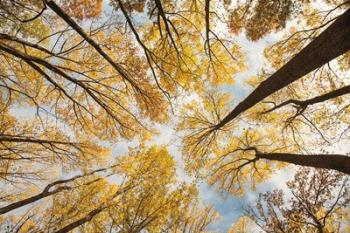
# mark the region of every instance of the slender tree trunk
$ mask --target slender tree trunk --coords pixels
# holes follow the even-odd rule
[[[332,24],[288,62],[271,76],[260,84],[247,98],[240,103],[220,122],[216,125],[215,129],[219,129],[242,113],[261,101],[265,98],[302,77],[317,68],[329,62],[333,59],[347,52],[350,48],[350,9],[349,9],[336,19]]]
[[[75,221],[56,231],[54,232],[57,233],[65,233],[70,231],[80,226],[86,224],[84,223],[90,222],[93,218],[104,210],[110,206],[106,204],[101,204],[99,207],[89,212],[88,214],[81,218]],[[109,200],[110,201],[111,201],[116,197],[132,189],[137,186],[137,184],[133,184],[135,185],[128,186],[115,193],[114,194]]]
[[[330,169],[339,171],[344,173],[350,175],[350,158],[349,156],[334,154],[325,154],[303,155],[298,154],[280,153],[267,153],[257,152],[256,157],[260,159],[273,160],[283,162],[291,163],[296,165],[307,166],[318,168]]]
[[[10,135],[6,134],[4,135],[0,133],[0,142],[8,142],[27,143],[46,144],[57,144],[64,145],[75,146],[82,145],[82,143],[69,142],[52,140],[48,140],[37,138],[22,136],[14,135]]]
[[[105,209],[101,207],[94,210],[93,210],[87,214],[87,215],[80,219],[74,222],[55,232],[56,233],[65,233],[70,231],[90,221],[91,221],[92,218],[101,212],[101,211]]]
[[[111,166],[110,167],[97,169],[85,174],[79,175],[77,175],[71,178],[67,179],[58,180],[51,183],[46,186],[42,192],[38,194],[22,200],[16,202],[0,208],[0,216],[6,213],[29,204],[33,203],[44,198],[55,194],[65,190],[70,190],[74,188],[70,186],[65,186],[57,187],[55,190],[51,191],[49,190],[57,185],[60,185],[72,182],[80,178],[86,177],[94,174],[98,172],[102,172],[107,170],[108,169],[118,166],[118,164],[115,165]],[[101,180],[101,178],[97,178],[93,180],[85,183],[82,185],[89,185],[96,182]]]
[[[305,100],[301,100],[291,99],[281,103],[282,104],[277,105],[274,107],[262,113],[268,113],[280,108],[289,104],[294,104],[305,109],[306,109],[307,106],[319,103],[332,99],[345,95],[350,94],[350,85],[348,85],[343,87],[327,93],[322,95],[318,96]]]
[[[350,94],[350,85],[348,85],[330,92],[326,93],[327,94],[322,95],[309,99],[305,101],[303,101],[303,104],[307,105],[311,105],[329,100],[334,98],[341,97],[339,96]]]
[[[63,20],[71,27],[83,38],[109,63],[113,68],[115,68],[118,73],[138,91],[142,93],[143,93],[143,91],[134,81],[127,73],[127,71],[119,64],[113,61],[113,59],[101,48],[99,44],[92,39],[71,17],[67,14],[52,0],[45,0],[46,5],[52,10]]]
[[[35,202],[39,200],[52,195],[61,191],[69,189],[68,187],[60,187],[62,188],[58,188],[58,189],[51,192],[47,191],[45,191],[41,193],[28,198],[11,204],[4,207],[0,208],[0,215],[4,214],[13,210],[24,206]]]

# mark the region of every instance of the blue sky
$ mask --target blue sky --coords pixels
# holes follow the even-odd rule
[[[281,188],[286,187],[285,182],[291,178],[294,173],[292,168],[279,171],[274,174],[269,181],[258,185],[256,190],[247,190],[247,193],[242,197],[235,197],[217,192],[214,187],[211,187],[204,183],[201,183],[199,187],[201,197],[204,203],[211,203],[220,214],[219,220],[212,225],[211,228],[220,232],[226,232],[242,213],[243,209],[242,208],[248,204],[253,204],[259,193],[276,188]],[[242,34],[235,38],[237,43],[240,45],[246,57],[247,70],[238,74],[234,77],[235,81],[234,85],[230,86],[226,86],[223,88],[225,92],[232,93],[234,97],[234,106],[242,100],[250,93],[251,89],[243,82],[247,79],[259,73],[264,65],[265,61],[263,54],[264,48],[274,43],[278,39],[279,35],[277,34],[268,35],[260,40],[255,42],[250,41]]]
[[[287,170],[277,172],[269,181],[258,185],[256,191],[248,190],[245,196],[241,197],[234,197],[229,195],[225,195],[215,190],[215,188],[207,185],[204,181],[200,182],[199,187],[200,198],[203,204],[212,204],[216,210],[220,215],[218,221],[211,225],[210,228],[219,232],[226,232],[242,213],[242,208],[248,204],[253,204],[259,192],[262,192],[273,189],[277,187],[280,188],[284,186],[285,181],[292,177],[293,172]],[[243,99],[249,94],[250,89],[244,82],[244,80],[258,73],[264,65],[265,59],[263,55],[263,51],[265,47],[275,42],[277,37],[276,35],[270,35],[256,42],[252,42],[248,40],[242,34],[236,38],[246,56],[247,70],[236,75],[234,85],[223,87],[224,91],[234,94],[234,104],[236,104]],[[180,178],[185,180],[189,178],[184,171],[181,150],[181,142],[175,135],[174,125],[157,125],[157,130],[159,131],[160,135],[154,138],[150,143],[154,143],[160,145],[167,145],[169,151],[177,162],[178,166],[178,174]],[[128,150],[128,146],[132,147],[137,146],[137,141],[123,141],[113,146],[113,155],[126,154]]]
[[[220,232],[226,232],[234,221],[242,214],[242,207],[250,203],[253,204],[258,193],[278,187],[283,187],[285,180],[290,178],[293,173],[291,168],[286,170],[277,172],[270,180],[265,183],[258,185],[257,190],[253,191],[248,190],[245,196],[241,197],[235,197],[217,192],[214,187],[208,186],[204,181],[199,183],[199,192],[203,204],[212,204],[219,213],[221,217],[217,222],[211,225],[211,228]],[[263,66],[265,61],[263,54],[263,49],[277,40],[278,35],[269,35],[256,42],[252,42],[246,39],[244,35],[235,36],[235,41],[240,45],[246,57],[247,70],[232,77],[236,81],[234,85],[223,87],[223,91],[234,94],[234,105],[246,97],[250,93],[250,88],[244,84],[244,80],[251,77],[259,72]],[[174,124],[168,125],[158,125],[156,126],[160,134],[151,141],[150,144],[167,145],[169,151],[177,162],[178,168],[177,172],[180,179],[191,181],[184,171],[181,150],[181,143],[179,139],[175,134]],[[114,156],[123,155],[127,154],[129,147],[137,147],[139,143],[135,140],[131,141],[122,140],[112,146]],[[18,117],[27,116],[34,113],[30,110],[21,108],[23,109],[13,109],[12,113]],[[110,8],[108,1],[104,1],[104,10],[108,12]]]
[[[257,190],[253,191],[248,190],[245,196],[241,197],[235,197],[217,192],[214,187],[208,186],[203,180],[199,185],[199,191],[201,200],[204,205],[208,204],[212,204],[220,216],[219,220],[210,226],[211,230],[219,232],[226,232],[242,213],[242,208],[249,203],[253,203],[259,192],[261,192],[278,187],[281,187],[279,183],[283,183],[292,175],[279,172],[268,181],[268,182],[258,185]],[[244,82],[246,79],[258,74],[261,69],[264,65],[265,61],[263,54],[264,48],[276,42],[279,36],[278,34],[274,34],[268,35],[258,41],[253,42],[248,40],[242,33],[234,38],[235,42],[240,46],[245,56],[247,68],[244,72],[239,73],[234,76],[235,83],[231,86],[224,86],[223,91],[233,94],[234,98],[233,106],[242,100],[250,93],[251,89]],[[177,172],[180,179],[191,181],[186,174],[183,167],[183,162],[181,152],[181,141],[175,136],[174,124],[169,125],[157,125],[156,127],[160,134],[151,141],[150,144],[167,145],[169,151],[177,162],[178,167]],[[137,141],[122,141],[112,147],[114,156],[128,153],[128,146],[134,147],[138,145]],[[108,1],[104,0],[104,11],[107,13],[111,11]],[[228,29],[219,23],[217,27],[224,27],[218,31],[225,33]],[[142,17],[132,18],[136,21],[143,20]],[[176,122],[175,118],[172,122]]]

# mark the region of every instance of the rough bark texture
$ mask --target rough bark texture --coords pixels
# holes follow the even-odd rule
[[[267,79],[260,84],[247,98],[240,103],[220,122],[216,125],[215,129],[219,129],[242,113],[261,101],[265,98],[302,77],[317,68],[350,50],[350,8],[347,11],[337,18],[334,22],[316,38],[287,63]]]
[[[283,162],[291,163],[296,165],[307,166],[318,168],[330,169],[339,171],[344,173],[350,175],[350,158],[349,156],[334,154],[322,154],[304,155],[285,153],[260,153],[255,154],[257,158],[262,159],[273,160]]]

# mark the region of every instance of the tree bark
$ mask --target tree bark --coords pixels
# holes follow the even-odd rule
[[[4,135],[0,133],[0,142],[7,142],[26,143],[47,144],[53,145],[54,144],[64,145],[71,146],[76,146],[83,145],[82,143],[65,141],[49,140],[42,139],[38,138],[29,137],[25,136],[11,135],[6,134]]]
[[[348,85],[343,87],[327,93],[322,95],[318,96],[305,100],[301,100],[291,99],[284,102],[262,113],[268,113],[280,108],[289,104],[294,104],[300,107],[305,109],[307,106],[319,103],[332,99],[345,95],[350,94],[350,85]]]
[[[344,173],[350,175],[350,157],[348,156],[336,154],[319,154],[305,155],[285,153],[267,153],[257,152],[256,157],[260,159],[272,160],[277,161],[291,163],[297,165],[313,167],[318,168],[330,169],[339,171]]]
[[[92,218],[101,212],[101,211],[105,209],[101,207],[100,208],[92,210],[92,211],[87,214],[87,215],[80,219],[70,224],[55,232],[56,233],[65,233],[70,231],[78,227],[79,226],[84,224],[90,221],[91,221]]]
[[[294,57],[271,76],[260,84],[249,96],[240,103],[221,121],[215,126],[215,130],[219,129],[242,113],[261,101],[265,98],[302,77],[317,68],[329,62],[333,59],[347,52],[350,48],[350,9],[349,9],[337,18],[334,22],[309,44]]]
[[[42,192],[38,194],[22,200],[16,202],[0,208],[0,215],[4,214],[13,210],[24,206],[35,202],[44,198],[66,190],[70,190],[74,188],[75,187],[67,186],[62,186],[58,187],[54,190],[50,191],[50,189],[55,187],[56,185],[60,185],[72,182],[80,178],[86,177],[92,175],[96,173],[105,171],[108,169],[118,166],[118,164],[109,167],[97,169],[85,174],[73,176],[72,178],[67,179],[57,180],[47,185]],[[93,180],[82,184],[83,185],[89,185],[93,183],[101,180],[101,178],[97,178]]]
[[[97,208],[89,212],[88,214],[81,218],[75,221],[56,231],[54,232],[57,233],[65,233],[70,231],[90,221],[97,215],[101,212],[109,207],[108,203],[104,204],[102,204]],[[126,187],[114,193],[114,195],[108,200],[110,201],[114,199],[116,197],[122,194],[127,192],[137,186],[139,184],[135,184]]]
[[[350,85],[348,85],[330,92],[326,93],[326,94],[315,97],[304,101],[303,102],[304,105],[312,105],[318,103],[320,103],[334,98],[341,97],[339,96],[350,94]]]
[[[4,207],[0,208],[0,215],[4,214],[13,210],[35,202],[46,197],[53,195],[61,191],[66,190],[71,188],[69,187],[61,187],[51,192],[49,191],[43,191],[43,192],[28,198],[11,204]]]

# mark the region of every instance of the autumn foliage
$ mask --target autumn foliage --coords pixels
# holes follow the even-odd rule
[[[308,1],[284,0],[279,1],[159,0],[0,0],[0,232],[184,232],[193,233],[218,232],[218,213],[210,203],[203,203],[199,188],[202,181],[227,196],[242,197],[268,181],[279,171],[296,171],[294,180],[287,182],[290,194],[279,189],[260,194],[256,204],[244,207],[244,216],[231,226],[230,232],[252,232],[258,228],[266,232],[347,232],[349,228],[349,189],[350,159],[348,155],[350,112],[349,98],[350,38],[350,2],[333,0]],[[253,76],[243,77],[253,68],[248,52],[247,44],[264,46],[264,63]],[[174,129],[165,137],[161,128]],[[239,90],[249,90],[246,98]]]

